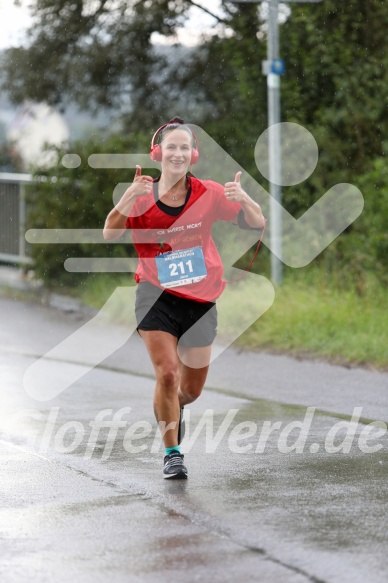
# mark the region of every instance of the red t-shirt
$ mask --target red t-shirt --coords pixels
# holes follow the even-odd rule
[[[223,267],[221,259],[211,235],[212,226],[216,221],[237,219],[237,214],[242,208],[240,204],[226,199],[224,193],[224,187],[214,181],[202,180],[190,177],[190,195],[182,211],[176,216],[171,216],[165,206],[156,200],[153,192],[146,196],[138,197],[126,222],[126,227],[132,230],[133,241],[139,257],[139,262],[135,277],[137,282],[147,281],[161,289],[155,257],[163,253],[197,247],[202,247],[207,275],[200,281],[165,290],[173,294],[199,301],[212,301],[220,296],[227,283],[223,280]]]

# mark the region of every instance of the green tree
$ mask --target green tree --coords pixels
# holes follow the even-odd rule
[[[164,56],[156,53],[150,37],[155,31],[167,37],[173,36],[177,26],[183,23],[190,7],[197,4],[190,0],[119,0],[115,2],[107,0],[75,0],[71,3],[60,0],[36,0],[30,3],[34,21],[28,32],[28,46],[8,49],[5,60],[5,86],[16,104],[28,98],[40,101],[44,100],[55,105],[63,104],[70,96],[83,107],[114,106],[121,104],[124,96],[130,91],[132,101],[136,104],[141,102],[146,109],[154,91],[160,90],[160,82],[154,74],[167,66]]]
[[[103,104],[118,108],[128,103],[123,123],[124,135],[141,134],[147,143],[153,130],[171,116],[178,114],[201,126],[223,147],[265,186],[265,182],[256,168],[253,156],[255,142],[267,125],[266,80],[261,73],[261,60],[265,58],[265,39],[258,40],[257,33],[261,26],[256,4],[234,4],[225,0],[223,16],[215,19],[217,35],[205,36],[199,46],[189,50],[176,46],[165,52],[156,49],[151,40],[155,31],[171,39],[178,26],[184,23],[193,2],[186,0],[119,0],[114,3],[104,0],[94,3],[84,0],[65,4],[60,0],[34,0],[35,22],[30,32],[28,47],[7,50],[5,85],[16,103],[27,97],[59,104],[71,98],[87,109]],[[384,225],[373,216],[385,213],[383,196],[372,199],[373,190],[365,187],[369,177],[377,174],[376,160],[383,160],[387,144],[388,114],[386,99],[388,88],[388,57],[387,44],[388,12],[384,0],[351,0],[341,3],[334,0],[324,0],[318,4],[291,4],[291,17],[280,27],[281,55],[286,60],[286,73],[282,79],[282,120],[298,122],[308,128],[316,138],[320,151],[318,168],[305,184],[283,189],[284,205],[296,216],[302,214],[331,186],[340,181],[361,184],[366,201],[364,216],[343,235],[319,260],[334,261],[341,266],[351,266],[355,251],[369,267],[384,248]],[[362,245],[365,232],[373,233],[378,244]]]
[[[74,150],[81,156],[82,164],[77,168],[67,168],[60,163],[64,152],[58,152],[58,164],[47,170],[37,169],[34,173],[34,182],[27,189],[27,208],[29,209],[27,223],[28,229],[101,229],[101,235],[106,216],[113,206],[112,194],[117,184],[132,182],[134,172],[123,169],[95,169],[89,166],[88,159],[91,154],[102,153],[121,153],[126,151],[143,150],[145,146],[144,137],[132,133],[131,137],[121,138],[115,137],[74,144]],[[64,261],[70,257],[127,257],[133,255],[133,248],[131,244],[102,244],[32,244],[32,254],[36,274],[49,286],[76,285],[84,280],[85,274],[68,273],[64,267]]]
[[[386,105],[386,94],[388,87],[388,45],[386,32],[388,25],[388,14],[386,2],[379,0],[352,0],[342,3],[331,0],[325,0],[320,4],[293,4],[291,16],[281,29],[282,55],[286,58],[287,72],[283,79],[282,100],[283,119],[304,124],[316,137],[321,153],[319,165],[310,183],[310,189],[303,189],[304,200],[293,191],[289,201],[291,212],[297,212],[311,205],[313,201],[335,182],[352,182],[371,167],[375,158],[382,155],[384,150],[384,138],[388,132],[388,111]]]

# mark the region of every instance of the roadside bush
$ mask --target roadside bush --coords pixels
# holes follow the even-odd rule
[[[80,155],[82,162],[78,168],[65,168],[60,162],[65,152],[58,152],[59,164],[47,170],[36,169],[34,173],[35,182],[28,188],[27,201],[29,210],[27,224],[29,229],[102,229],[106,216],[113,206],[112,195],[116,184],[132,182],[134,171],[131,169],[93,169],[88,164],[88,157],[95,153],[147,152],[149,145],[149,136],[142,134],[133,134],[128,137],[114,137],[73,144],[70,152]],[[361,189],[365,199],[365,207],[359,218],[322,253],[318,256],[311,266],[304,268],[306,274],[317,266],[330,277],[331,282],[345,289],[354,288],[360,296],[364,295],[372,274],[382,285],[388,283],[388,236],[385,223],[388,212],[388,175],[383,158],[379,158],[369,165],[369,170],[355,179],[354,183]],[[32,253],[36,274],[48,287],[75,286],[85,280],[88,275],[84,273],[68,273],[64,267],[64,261],[71,257],[126,257],[135,256],[132,245],[100,243],[95,245],[75,242],[67,244],[32,244]],[[228,257],[241,233],[231,230],[222,246],[223,230],[220,237],[215,227],[214,236],[221,246],[220,251],[225,265],[230,264]],[[270,253],[264,244],[251,271],[269,274]],[[255,250],[255,245],[236,262],[235,266],[246,269]],[[303,201],[299,201],[299,214],[294,208],[293,216],[298,216],[304,207]],[[290,270],[285,266],[285,275]],[[285,205],[289,201],[285,195]],[[269,240],[267,233],[265,243]],[[147,173],[153,174],[148,168]]]
[[[356,178],[354,182],[363,194],[365,202],[363,211],[356,221],[325,250],[318,259],[318,263],[327,273],[331,274],[340,286],[349,289],[353,286],[359,295],[364,296],[368,287],[371,276],[383,286],[388,284],[388,235],[386,229],[386,224],[388,213],[388,173],[384,159],[378,158],[371,165],[371,169]]]
[[[134,134],[130,138],[112,137],[106,140],[73,143],[70,152],[58,151],[58,164],[47,170],[36,168],[33,173],[34,181],[27,189],[27,206],[28,210],[27,225],[29,229],[98,229],[102,231],[106,216],[113,207],[112,194],[117,183],[127,183],[132,181],[134,173],[133,169],[94,169],[89,166],[88,159],[91,154],[102,153],[120,153],[142,151],[147,151],[149,138]],[[133,245],[124,244],[88,244],[75,242],[70,244],[32,244],[32,254],[36,274],[49,287],[74,286],[82,282],[88,275],[67,272],[63,264],[66,259],[72,257],[126,257],[133,256]],[[60,163],[65,153],[78,154],[82,161],[78,168],[66,168]]]

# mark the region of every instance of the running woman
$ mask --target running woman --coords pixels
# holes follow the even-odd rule
[[[188,474],[180,448],[184,430],[183,408],[199,397],[206,381],[210,360],[211,346],[216,336],[217,318],[216,301],[225,287],[222,262],[211,235],[212,225],[218,221],[229,221],[245,229],[263,229],[265,222],[260,206],[244,191],[240,183],[241,172],[237,173],[234,180],[223,185],[213,181],[197,179],[189,171],[189,167],[197,162],[199,155],[197,138],[181,118],[176,117],[156,131],[151,144],[151,158],[161,163],[161,175],[155,179],[142,173],[141,166],[136,166],[135,180],[106,218],[103,238],[110,240],[120,237],[126,229],[130,229],[139,260],[135,278],[137,285],[135,310],[138,331],[146,346],[155,371],[154,413],[162,434],[165,448],[163,476],[168,479],[186,479]]]

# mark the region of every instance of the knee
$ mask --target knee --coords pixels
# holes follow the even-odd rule
[[[174,391],[176,393],[179,382],[179,370],[177,366],[171,365],[162,365],[158,370],[157,379],[164,391]]]
[[[194,401],[200,396],[202,392],[203,386],[202,384],[191,383],[181,386],[180,387],[180,391],[183,397],[186,404],[192,403]]]

